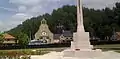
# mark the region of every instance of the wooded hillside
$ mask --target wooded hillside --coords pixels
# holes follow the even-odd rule
[[[17,33],[18,34],[21,32],[26,34],[30,37],[29,38],[31,37],[34,38],[34,35],[37,31],[40,25],[40,21],[44,18],[49,22],[47,22],[48,24],[50,29],[53,33],[57,33],[61,30],[59,29],[59,31],[57,26],[59,25],[59,24],[64,26],[61,29],[73,31],[71,32],[75,32],[76,30],[76,16],[77,18],[76,13],[76,6],[72,5],[66,5],[62,7],[57,9],[58,10],[53,10],[52,14],[49,14],[47,13],[43,15],[37,16],[39,17],[34,17],[30,19],[28,19],[21,24],[14,28],[8,31],[8,33],[9,33],[17,37]],[[120,31],[120,3],[116,3],[116,6],[112,8],[114,9],[107,8],[107,7],[101,10],[89,9],[84,7],[83,9],[84,11],[84,22],[85,30],[90,32],[91,35],[94,36],[100,37],[101,39],[105,39],[105,37],[111,37],[111,36],[113,33],[113,31]]]

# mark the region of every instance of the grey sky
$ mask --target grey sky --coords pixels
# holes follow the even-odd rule
[[[76,0],[0,0],[0,28],[1,26],[0,31],[8,30],[14,27],[15,27],[19,24],[20,24],[28,18],[30,18],[36,16],[41,15],[45,13],[51,13],[53,9],[55,9],[63,6],[64,5],[68,4],[73,5],[77,4],[76,3]],[[113,7],[116,2],[120,2],[119,0],[83,0],[83,4],[85,7],[99,9],[107,7]]]

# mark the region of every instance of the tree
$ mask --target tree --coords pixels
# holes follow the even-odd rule
[[[1,32],[0,34],[0,44],[2,44],[4,40],[3,34]]]
[[[19,45],[20,45],[24,47],[28,44],[30,40],[29,39],[27,35],[21,32],[19,32],[19,34],[17,36],[18,41]]]
[[[117,2],[115,5],[116,7],[115,6],[113,10],[114,12],[114,19],[119,26],[120,26],[120,3]]]

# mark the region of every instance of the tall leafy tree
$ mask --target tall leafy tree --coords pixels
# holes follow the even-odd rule
[[[29,40],[27,35],[21,32],[20,32],[17,37],[19,45],[23,46],[23,47],[27,45],[28,44],[30,40]]]
[[[3,33],[0,33],[0,44],[2,44],[4,40]]]

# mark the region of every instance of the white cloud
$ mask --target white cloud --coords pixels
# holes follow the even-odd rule
[[[51,13],[52,11],[52,10],[67,4],[72,4],[72,5],[76,4],[76,0],[9,0],[9,4],[10,3],[16,6],[18,8],[16,9],[8,8],[0,7],[0,8],[4,8],[3,9],[11,11],[16,12],[16,14],[10,16],[12,17],[5,21],[0,21],[0,26],[2,29],[0,29],[1,30],[3,29],[6,30],[10,29],[17,26],[19,24],[20,24],[28,18],[33,17],[31,16],[36,16],[46,13]],[[120,1],[120,0],[83,0],[84,7],[85,6],[90,8],[94,8],[99,9],[97,8],[102,8],[107,7],[105,6],[111,7],[113,6],[115,2]]]
[[[3,30],[5,31],[10,30],[10,29],[15,27],[20,24],[23,24],[21,23],[27,19],[31,18],[32,16],[22,13],[18,13],[16,14],[12,16],[10,16],[12,17],[7,20],[0,21],[0,28],[1,26],[0,31],[4,31]]]
[[[9,0],[9,2],[18,6],[18,7],[19,12],[24,12],[25,14],[29,14],[33,16],[42,15],[40,14],[48,13],[52,12],[52,10],[62,6],[62,5],[67,4],[76,4],[76,0]],[[108,0],[110,1],[106,0],[83,0],[83,3],[85,7],[93,8],[100,9],[98,8],[103,8],[107,6],[108,7],[113,7],[114,3],[120,0]]]
[[[18,13],[14,15],[10,18],[9,22],[12,24],[12,27],[15,27],[16,25],[23,24],[21,23],[27,19],[31,18],[32,16],[22,13]]]
[[[9,0],[9,2],[18,6],[19,10],[19,12],[23,11],[22,12],[24,11],[26,13],[34,16],[35,14],[35,16],[38,15],[46,13],[48,13],[52,12],[53,9],[60,7],[64,4],[68,4],[73,3],[73,5],[75,1],[73,0]]]
[[[18,5],[30,5],[28,6],[39,4],[40,1],[43,1],[41,0],[11,0],[8,2]]]
[[[108,7],[112,8],[115,4],[116,2],[120,2],[120,0],[83,0],[84,6],[87,7],[91,8],[100,9],[107,7]]]
[[[19,12],[26,12],[27,11],[27,7],[25,6],[19,6],[18,8]]]
[[[23,13],[18,13],[12,16],[13,20],[20,19],[26,19],[30,17],[30,16]]]
[[[3,31],[5,31],[11,29],[11,26],[10,28],[8,24],[10,23],[5,21],[0,21],[0,25],[1,29],[0,27],[0,32]]]
[[[12,12],[17,12],[17,10],[15,9],[10,8],[0,7],[0,9],[2,9]]]
[[[10,16],[12,17],[8,18],[8,20],[4,21],[0,21],[0,26],[2,26],[2,29],[0,29],[1,30],[7,30],[17,26],[19,24],[20,24],[28,18],[32,17],[33,16],[37,16],[43,14],[47,12],[48,13],[52,12],[52,10],[61,6],[64,4],[71,2],[73,0],[69,1],[71,0],[9,0],[9,4],[10,3],[14,5],[18,7],[17,8],[15,11],[11,9],[13,8],[10,9],[8,8],[3,8],[8,10],[12,11],[11,10],[14,11],[14,12],[17,11],[16,14]]]

